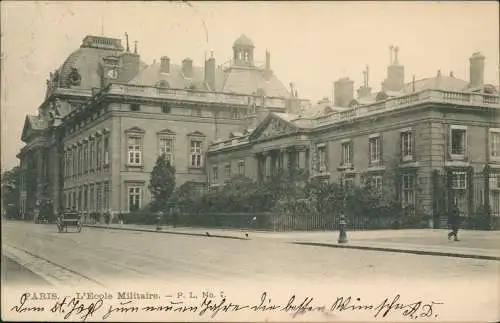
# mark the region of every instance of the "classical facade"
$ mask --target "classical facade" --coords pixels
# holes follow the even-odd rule
[[[470,77],[469,82],[438,71],[437,76],[405,83],[404,66],[399,64],[397,47],[391,49],[391,59],[387,75],[380,91],[372,93],[368,83],[369,69],[364,70],[364,81],[355,98],[353,82],[346,77],[335,82],[333,103],[327,97],[302,114],[271,112],[252,132],[220,140],[210,145],[207,154],[210,187],[218,187],[234,175],[239,174],[261,181],[268,179],[279,170],[299,169],[309,179],[316,178],[332,182],[364,184],[368,179],[382,195],[391,190],[410,214],[426,215],[440,218],[450,203],[456,200],[464,217],[480,213],[488,208],[493,216],[500,216],[500,98],[498,88],[483,82],[485,57],[476,52],[470,59]]]
[[[137,210],[149,203],[151,196],[148,186],[151,172],[158,156],[164,153],[176,168],[176,185],[180,186],[187,181],[198,183],[201,189],[207,184],[206,152],[210,144],[218,138],[251,133],[258,123],[270,112],[285,113],[299,113],[307,108],[308,101],[299,99],[292,83],[288,89],[275,77],[270,64],[270,53],[266,51],[266,63],[260,66],[254,59],[254,45],[244,34],[233,43],[233,59],[218,67],[213,56],[207,58],[202,68],[195,66],[190,58],[184,59],[181,65],[172,64],[167,56],[148,66],[140,60],[136,44],[131,51],[127,37],[125,49],[120,39],[97,36],[86,36],[82,43],[48,79],[46,96],[38,109],[38,115],[27,115],[21,139],[26,143],[18,156],[22,168],[20,202],[22,217],[35,219],[42,210],[57,212],[63,208],[74,207],[86,213],[101,213],[108,210],[121,213]]]

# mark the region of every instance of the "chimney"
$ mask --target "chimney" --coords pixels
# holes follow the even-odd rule
[[[399,64],[399,60],[398,55],[399,49],[396,45],[395,47],[391,46],[394,51],[394,61],[388,66],[387,73],[387,79],[383,82],[383,91],[401,91],[404,86],[404,66]]]
[[[484,84],[484,66],[485,56],[478,52],[475,52],[470,58],[470,87],[475,87],[480,86]]]
[[[215,82],[216,64],[215,58],[213,56],[213,52],[211,52],[211,57],[205,61],[205,71],[204,80],[205,82],[208,86],[211,91],[215,91],[215,86],[216,86]]]
[[[161,60],[160,71],[162,73],[170,73],[170,61],[169,57],[165,56],[163,56],[159,59]]]
[[[188,58],[185,58],[182,62],[182,71],[185,77],[192,77],[192,59]]]
[[[363,72],[363,84],[357,91],[358,98],[364,97],[370,95],[371,93],[371,87],[369,87],[369,68],[367,65],[365,69]]]
[[[347,78],[341,78],[334,83],[334,105],[341,107],[348,107],[348,106],[354,98],[354,82]]]

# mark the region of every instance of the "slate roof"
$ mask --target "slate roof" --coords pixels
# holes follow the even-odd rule
[[[164,81],[168,83],[168,87],[172,88],[183,89],[194,85],[199,90],[207,89],[203,81],[204,79],[204,73],[202,67],[194,66],[193,64],[191,77],[184,76],[181,65],[170,64],[170,68],[169,73],[160,73],[161,63],[159,62],[153,62],[153,64],[145,67],[139,71],[138,75],[129,82],[131,84],[139,85],[158,86],[161,81]]]
[[[233,66],[227,69],[216,67],[215,84],[215,91],[219,92],[243,94],[249,95],[257,93],[258,89],[262,89],[266,96],[281,97],[285,98],[289,96],[288,90],[278,78],[274,75],[270,75],[269,80],[266,80],[266,73],[263,69],[255,68]],[[181,89],[194,85],[198,89],[209,90],[204,81],[204,70],[202,67],[193,65],[192,70],[192,75],[189,79],[183,75],[181,66],[170,63],[170,73],[160,73],[160,69],[161,63],[155,62],[141,70],[136,77],[129,82],[131,84],[151,86],[157,85],[162,80],[168,82],[169,87]]]
[[[420,80],[415,80],[415,92],[431,89],[435,89],[455,91],[463,91],[468,89],[469,82],[461,79],[449,76],[442,75],[429,78],[425,78]],[[408,93],[413,92],[413,82],[409,82],[404,85],[403,92]]]
[[[321,100],[315,105],[303,111],[302,116],[305,118],[315,118],[327,115],[336,112],[338,112],[346,110],[346,108],[342,107],[335,106],[330,102],[328,98],[324,98]]]

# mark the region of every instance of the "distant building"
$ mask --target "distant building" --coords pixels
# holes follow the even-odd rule
[[[404,66],[399,63],[398,48],[391,48],[391,58],[387,76],[380,91],[372,93],[369,83],[369,69],[364,70],[364,81],[355,98],[353,82],[346,77],[335,82],[333,103],[327,97],[302,114],[275,112],[271,113],[251,132],[231,136],[210,145],[207,154],[210,187],[217,188],[237,173],[263,182],[279,171],[295,169],[303,172],[307,179],[315,178],[327,181],[338,181],[348,185],[353,183],[362,184],[369,180],[382,192],[391,189],[410,215],[426,215],[438,219],[454,200],[459,205],[462,215],[486,214],[488,208],[493,216],[500,216],[500,99],[496,87],[483,82],[485,57],[476,52],[470,59],[470,72],[469,81],[458,79],[451,72],[448,77],[439,72],[433,77],[405,82]]]
[[[177,187],[188,181],[198,184],[201,190],[207,184],[206,152],[210,144],[218,138],[250,131],[270,112],[287,113],[299,113],[307,107],[308,101],[299,99],[292,85],[290,91],[275,77],[270,64],[270,53],[266,51],[266,62],[261,65],[254,61],[254,45],[248,37],[243,35],[233,43],[233,55],[230,61],[217,67],[214,56],[209,56],[202,67],[195,66],[192,59],[186,57],[180,65],[173,64],[167,56],[148,66],[140,60],[136,42],[133,51],[129,49],[128,36],[125,49],[119,39],[97,36],[86,36],[81,44],[48,79],[46,97],[38,108],[38,115],[27,115],[21,138],[26,144],[18,155],[22,169],[20,202],[22,216],[30,218],[44,207],[57,212],[64,208],[74,208],[89,213],[107,211],[128,212],[143,208],[152,198],[148,188],[151,171],[158,156],[164,153],[176,168]]]

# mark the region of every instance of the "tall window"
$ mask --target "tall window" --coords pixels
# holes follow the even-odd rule
[[[89,143],[85,142],[83,148],[83,172],[85,172],[85,174],[88,170],[88,144]]]
[[[212,171],[212,182],[215,183],[217,182],[218,178],[218,170],[217,166],[213,166]]]
[[[343,175],[341,183],[342,183],[343,187],[345,190],[349,190],[353,188],[355,183],[355,176],[351,175]]]
[[[98,212],[102,210],[102,188],[100,183],[96,184],[96,211],[98,211]]]
[[[96,143],[96,166],[98,170],[100,170],[102,165],[102,138],[100,137],[98,137]]]
[[[406,131],[401,133],[401,154],[403,161],[413,160],[413,148],[414,150],[413,143],[413,133],[410,131]]]
[[[84,186],[83,189],[83,204],[82,209],[85,211],[89,210],[88,209],[88,186]]]
[[[231,165],[229,164],[228,163],[225,167],[225,174],[226,178],[230,178],[231,174]]]
[[[69,175],[69,153],[70,152],[66,151],[64,153],[64,175],[66,179]]]
[[[323,145],[318,145],[317,148],[317,167],[319,172],[324,172],[327,170],[326,155],[326,147],[323,143]]]
[[[162,113],[166,113],[167,114],[171,112],[171,108],[169,104],[165,103],[161,105],[161,107]]]
[[[369,138],[369,162],[372,163],[376,163],[380,162],[381,155],[380,151],[381,141],[380,143],[380,138],[379,136],[376,136]]]
[[[91,211],[95,211],[95,201],[94,186],[95,185],[91,184],[89,190],[89,210]]]
[[[103,160],[104,166],[110,165],[109,164],[109,136],[105,136],[103,142],[104,153]]]
[[[202,110],[199,108],[193,108],[191,111],[192,116],[201,117],[202,115]]]
[[[132,166],[138,166],[142,165],[142,138],[138,136],[130,136],[128,139],[128,164]]]
[[[494,158],[500,158],[500,129],[490,129],[490,156]]]
[[[110,195],[109,197],[110,192],[109,187],[109,182],[107,181],[103,183],[103,207],[105,210],[109,210],[110,204],[109,206],[109,201]]]
[[[172,165],[174,160],[173,151],[174,140],[172,138],[166,137],[160,137],[159,148],[160,155],[165,155],[167,161],[168,160]]]
[[[238,174],[240,175],[244,175],[245,173],[245,164],[243,160],[240,160],[238,164]]]
[[[405,208],[409,208],[410,212],[414,212],[415,196],[415,176],[412,174],[403,174],[402,177],[402,207]]]
[[[90,169],[92,172],[95,168],[95,142],[92,140],[90,143]]]
[[[139,186],[129,186],[128,189],[128,204],[129,212],[131,212],[139,210],[141,206],[141,200],[142,188]]]
[[[370,181],[370,183],[371,187],[376,194],[380,196],[381,194],[382,196],[383,185],[383,181],[382,176],[378,175],[374,176],[371,176]]]
[[[342,143],[342,165],[351,165],[352,163],[352,146],[351,142],[344,142],[346,143]]]
[[[240,109],[235,108],[231,110],[231,115],[232,119],[239,119],[241,118],[241,114],[239,110]]]
[[[77,174],[80,175],[81,175],[82,171],[82,146],[78,146],[77,149]]]
[[[451,181],[453,193],[453,201],[457,204],[460,214],[467,213],[468,206],[467,205],[467,173],[464,171],[455,171],[451,173],[452,179]]]
[[[451,134],[450,136],[451,138],[450,143],[451,147],[450,147],[452,157],[464,157],[464,156],[466,152],[466,128],[457,126],[452,126],[451,130]]]
[[[466,189],[467,181],[467,176],[466,172],[453,172],[452,175],[452,189],[457,189],[464,190]]]
[[[202,142],[198,140],[191,140],[190,159],[190,166],[193,168],[201,168],[202,166]]]

